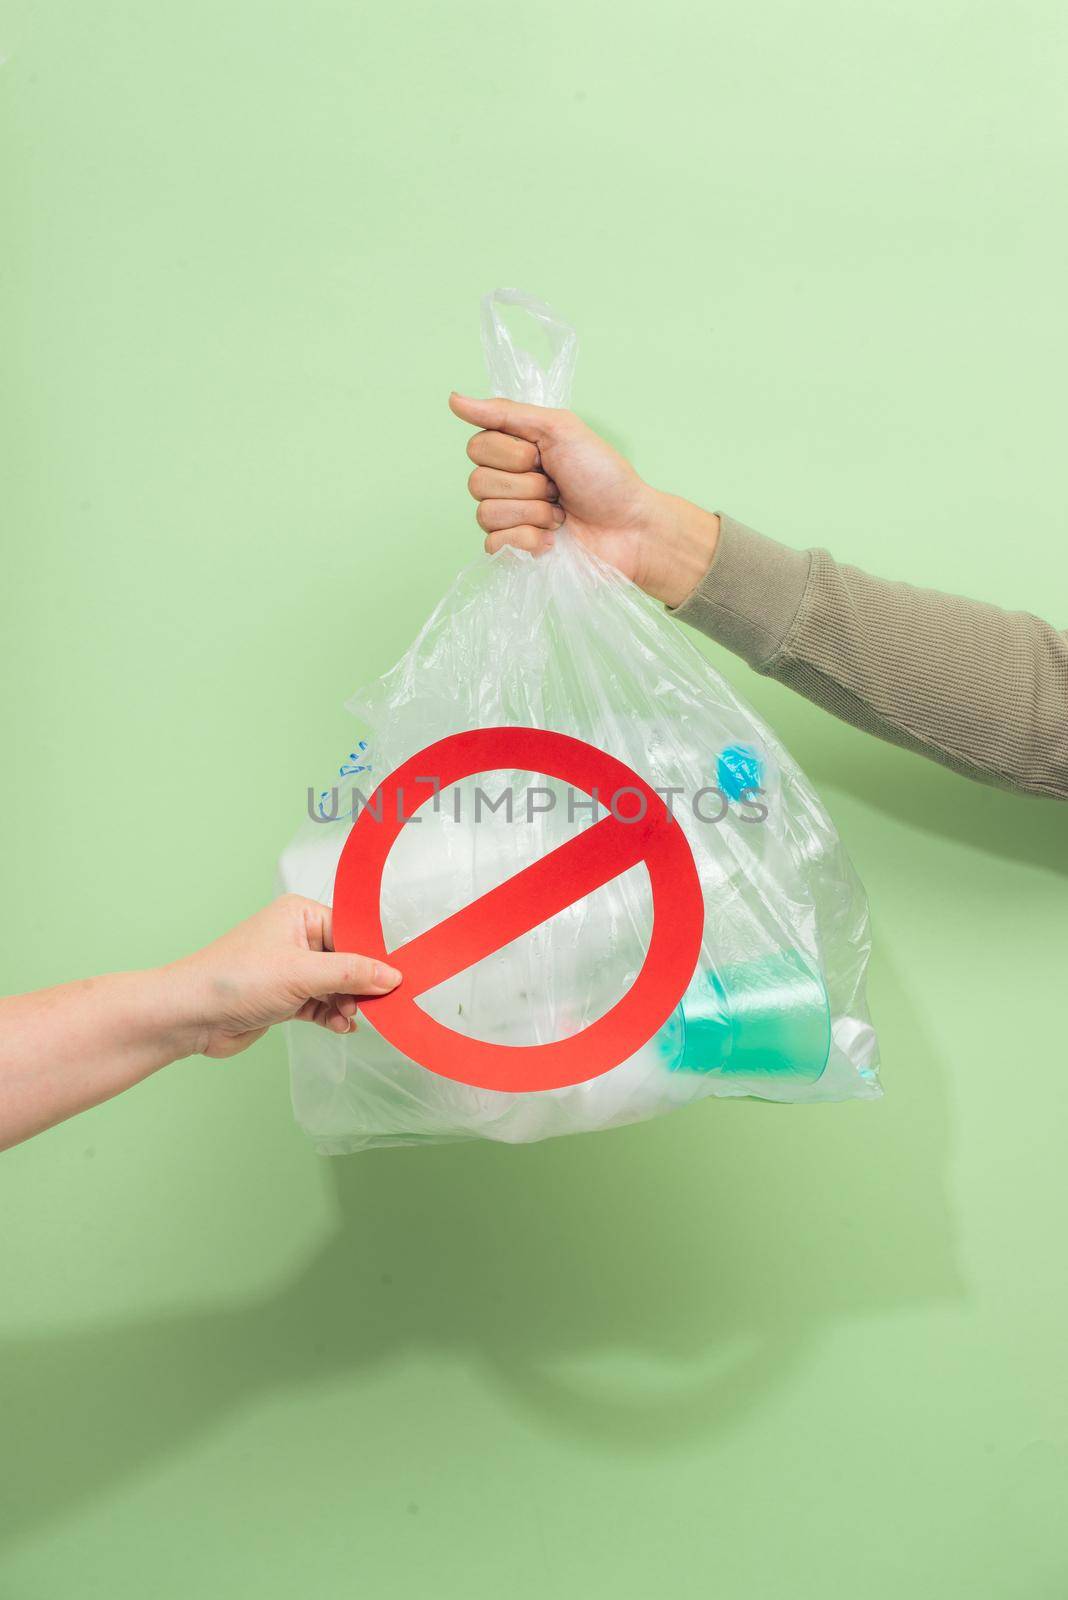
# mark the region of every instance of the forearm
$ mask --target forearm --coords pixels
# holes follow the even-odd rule
[[[359,998],[388,994],[401,980],[401,974],[383,960],[333,949],[331,908],[288,893],[207,946],[163,968],[98,977],[31,994],[0,998],[0,1149],[4,1149],[135,1084],[169,1062],[197,1053],[223,1059],[249,1048],[273,1025],[297,1019],[345,1035],[354,1027]]]
[[[98,976],[30,994],[0,999],[0,1150],[123,1091],[170,1062],[192,1052],[196,1045],[190,1020],[182,1015],[183,987],[163,970]]]
[[[854,726],[935,760],[973,778],[1032,793],[1068,798],[1068,637],[1037,618],[958,597],[882,580],[834,561],[825,551],[792,551],[723,517],[714,556],[705,575],[673,613],[735,651],[759,672],[780,681]]]

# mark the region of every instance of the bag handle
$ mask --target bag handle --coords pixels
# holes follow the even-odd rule
[[[488,374],[496,394],[521,402],[553,407],[568,407],[577,354],[577,339],[574,329],[554,312],[546,303],[518,289],[500,288],[485,295],[481,302],[482,343]],[[550,359],[544,366],[514,339],[502,315],[503,307],[518,307],[533,320],[549,343]]]

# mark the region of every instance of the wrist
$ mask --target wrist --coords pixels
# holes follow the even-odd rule
[[[184,986],[175,982],[174,968],[163,967],[109,974],[74,985],[80,1003],[68,1024],[68,1037],[79,1055],[89,1055],[94,1048],[103,1052],[120,1088],[145,1078],[161,1068],[196,1051],[196,1030]],[[101,1098],[118,1091],[111,1086]]]
[[[151,1011],[157,1049],[168,1061],[176,1061],[202,1052],[209,1030],[195,974],[184,959],[141,974],[145,982],[145,1000]]]
[[[643,534],[643,556],[639,585],[654,598],[673,608],[682,604],[706,573],[715,553],[720,533],[720,517],[680,497],[653,490]]]

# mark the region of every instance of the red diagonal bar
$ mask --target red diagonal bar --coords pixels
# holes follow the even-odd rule
[[[624,823],[609,815],[412,940],[389,953],[389,960],[403,973],[403,986],[394,994],[418,995],[469,967],[617,877],[643,859],[652,825],[648,819]]]

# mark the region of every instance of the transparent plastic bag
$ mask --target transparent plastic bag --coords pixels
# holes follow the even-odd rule
[[[468,730],[520,726],[571,735],[615,757],[665,796],[693,854],[705,908],[700,957],[682,999],[655,1034],[616,1067],[565,1087],[508,1093],[444,1077],[400,1053],[361,1011],[358,1030],[344,1037],[300,1024],[288,1027],[294,1113],[321,1153],[474,1137],[517,1143],[639,1121],[711,1095],[817,1102],[878,1096],[877,1046],[863,996],[870,930],[865,895],[817,794],[774,735],[695,649],[682,626],[568,534],[565,523],[551,552],[538,558],[507,548],[464,569],[399,663],[347,703],[367,732],[280,859],[281,886],[330,903],[339,859],[353,821],[385,778],[435,741]],[[621,1000],[643,967],[652,927],[650,876],[641,862],[418,997],[420,1009],[461,1036],[518,1049],[580,1034]],[[380,888],[385,949],[395,950],[572,839],[606,812],[560,781],[529,770],[481,771],[406,803],[419,822],[399,830]],[[483,301],[483,344],[495,392],[537,404],[568,405],[576,336],[545,304],[504,289]],[[509,305],[534,318],[550,356],[539,362],[514,340],[504,320]],[[511,820],[501,801],[513,795]]]

